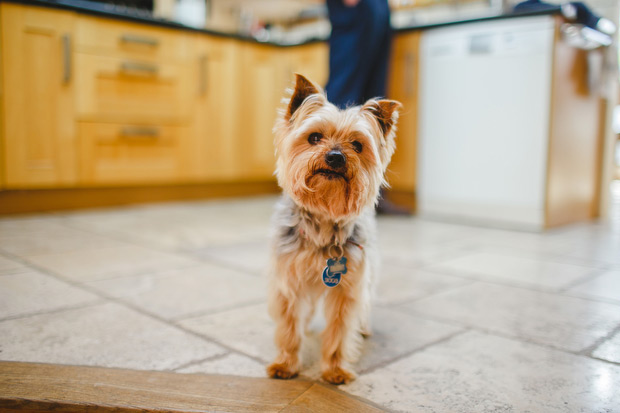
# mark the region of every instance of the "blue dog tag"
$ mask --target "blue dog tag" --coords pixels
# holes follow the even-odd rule
[[[328,287],[335,287],[340,283],[342,275],[347,273],[347,269],[346,264],[347,260],[344,256],[340,258],[327,259],[327,264],[324,270],[322,275],[323,283]]]

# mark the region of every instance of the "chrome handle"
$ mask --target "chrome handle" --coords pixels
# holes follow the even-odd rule
[[[200,79],[199,80],[199,95],[204,96],[207,92],[208,82],[207,78],[208,74],[208,55],[204,55],[200,57],[199,62]]]
[[[413,53],[407,53],[405,57],[405,66],[404,77],[405,91],[407,96],[412,96],[414,92],[415,64],[415,58]]]
[[[62,82],[67,85],[70,82],[72,73],[71,68],[71,38],[69,34],[64,34],[61,39],[62,44],[63,56],[63,73]]]
[[[122,137],[129,138],[143,137],[148,138],[159,138],[160,134],[160,130],[158,128],[150,127],[128,126],[121,129],[120,134]]]
[[[158,71],[158,66],[154,64],[138,62],[128,61],[123,61],[120,68],[122,72],[143,72],[149,75],[156,75]]]
[[[131,43],[149,46],[152,47],[157,47],[159,44],[159,39],[150,37],[130,34],[123,34],[120,38],[121,42],[126,43]]]

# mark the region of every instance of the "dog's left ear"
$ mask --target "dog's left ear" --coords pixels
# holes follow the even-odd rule
[[[298,74],[295,74],[296,78],[296,82],[295,89],[288,105],[285,118],[289,120],[295,112],[302,104],[307,97],[311,95],[320,93],[318,88],[310,81],[302,75]]]
[[[398,111],[402,108],[402,104],[400,102],[392,100],[376,100],[372,99],[365,103],[362,109],[371,113],[377,120],[384,136],[387,136],[394,126],[398,118]]]

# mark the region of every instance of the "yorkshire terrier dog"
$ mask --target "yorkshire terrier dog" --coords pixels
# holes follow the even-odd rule
[[[286,379],[297,376],[301,363],[299,353],[303,333],[312,317],[317,300],[324,295],[326,327],[322,334],[321,369],[323,379],[334,384],[348,383],[356,377],[350,367],[359,357],[361,337],[370,334],[369,316],[372,283],[378,262],[378,251],[376,246],[374,208],[382,185],[386,185],[384,174],[395,148],[395,126],[401,104],[395,101],[370,99],[364,105],[341,110],[330,103],[321,88],[300,75],[296,75],[296,86],[285,108],[280,112],[274,128],[277,159],[276,175],[283,192],[274,214],[275,234],[269,296],[269,310],[276,323],[275,340],[279,353],[275,360],[267,369],[268,376]]]

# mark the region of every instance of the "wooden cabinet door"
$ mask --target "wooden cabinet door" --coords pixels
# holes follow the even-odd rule
[[[418,70],[420,32],[413,32],[395,36],[388,82],[388,97],[400,101],[403,105],[397,127],[396,150],[389,166],[387,177],[393,190],[415,193],[416,182],[417,118]]]
[[[267,46],[251,45],[244,45],[242,57],[242,68],[239,110],[237,121],[239,128],[239,148],[242,152],[242,159],[241,172],[245,178],[255,180],[273,179],[273,175],[275,168],[275,152],[273,142],[273,129],[278,109],[287,86],[292,85],[292,76],[285,49]]]
[[[301,74],[323,88],[327,84],[329,69],[329,48],[327,43],[315,43],[315,44],[300,46],[288,49],[290,70],[288,74],[291,84],[295,81],[293,74],[297,73]]]
[[[240,45],[238,41],[230,39],[223,39],[200,36],[196,42],[196,52],[190,64],[192,68],[192,83],[196,86],[192,96],[195,101],[193,113],[193,154],[195,177],[204,180],[229,180],[241,177],[243,149],[239,135],[240,126],[248,120],[239,109]]]
[[[5,188],[29,188],[67,186],[73,185],[76,180],[76,160],[73,85],[72,51],[74,15],[68,12],[3,3],[1,7],[2,52],[4,102],[2,115],[3,141],[2,153],[5,176]]]

